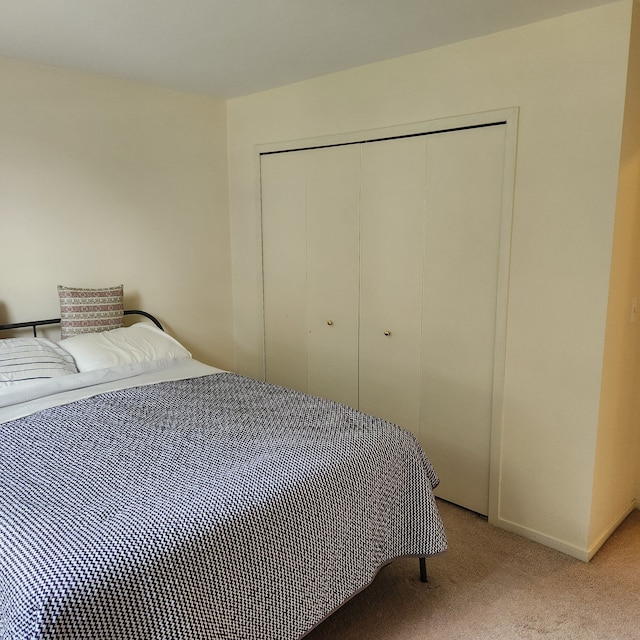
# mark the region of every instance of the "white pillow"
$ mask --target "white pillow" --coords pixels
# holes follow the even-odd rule
[[[9,338],[0,340],[0,386],[6,386],[18,382],[30,380],[55,377],[78,373],[72,357],[68,353],[53,342],[45,338],[32,337],[24,338]]]
[[[77,367],[80,372],[90,371],[112,367],[124,364],[167,359],[190,358],[192,354],[176,340],[158,328],[148,323],[140,322],[131,326],[97,333],[90,333],[78,335],[64,339],[59,345],[73,356]]]

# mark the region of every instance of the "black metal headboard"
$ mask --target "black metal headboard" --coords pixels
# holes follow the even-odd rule
[[[37,327],[48,325],[60,324],[61,320],[60,318],[55,318],[53,319],[49,319],[23,322],[0,325],[0,331],[25,328],[29,327],[33,329],[33,335],[37,337]],[[124,315],[141,315],[151,320],[156,326],[162,330],[164,329],[160,322],[150,313],[140,310],[125,310]]]

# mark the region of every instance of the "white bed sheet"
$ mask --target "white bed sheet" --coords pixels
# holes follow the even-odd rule
[[[179,358],[181,359],[161,360],[130,364],[43,380],[37,380],[21,383],[0,389],[0,424],[55,406],[59,406],[70,402],[113,390],[153,384],[159,382],[192,378],[224,372],[223,370],[205,364],[191,358]]]

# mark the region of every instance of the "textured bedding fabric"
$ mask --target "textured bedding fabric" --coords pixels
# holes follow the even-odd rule
[[[233,374],[221,374],[108,392],[0,425],[0,639],[116,640],[223,639],[289,640],[299,638],[373,579],[379,567],[397,556],[437,554],[446,548],[446,539],[431,490],[439,479],[413,436],[393,425],[337,404]]]

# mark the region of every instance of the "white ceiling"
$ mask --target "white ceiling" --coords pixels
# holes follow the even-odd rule
[[[0,56],[22,59],[88,72],[118,77],[226,99],[482,35],[611,2],[616,0],[0,0]]]

